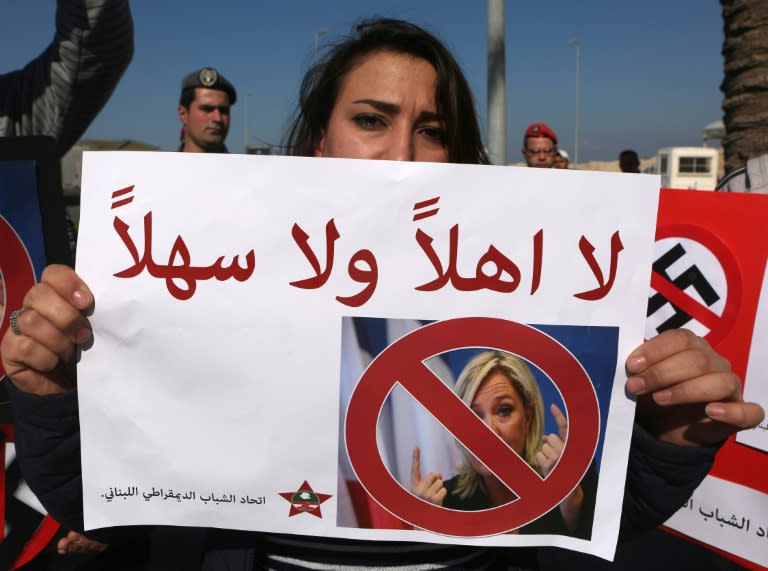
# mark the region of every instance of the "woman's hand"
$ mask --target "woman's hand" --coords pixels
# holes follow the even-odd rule
[[[559,436],[553,433],[542,437],[542,446],[536,457],[540,467],[542,475],[546,477],[552,470],[562,453],[568,433],[568,422],[560,409],[555,404],[551,404],[550,409],[558,428]]]
[[[639,347],[628,357],[626,364],[628,375],[626,386],[628,392],[638,396],[637,422],[659,439],[680,445],[694,446],[719,444],[736,432],[757,426],[765,416],[760,404],[743,402],[741,382],[731,370],[729,362],[714,351],[706,340],[685,329],[667,330]]]
[[[70,531],[57,542],[57,551],[60,555],[77,554],[85,554],[101,552],[107,549],[108,545],[88,538],[81,534],[74,531]]]
[[[43,271],[41,282],[28,291],[24,299],[22,308],[7,308],[10,310],[22,309],[16,320],[20,335],[8,328],[0,346],[0,351],[5,372],[19,390],[40,395],[60,393],[75,387],[75,366],[78,345],[88,342],[92,336],[90,325],[84,314],[93,308],[93,296],[85,284],[70,267],[52,264]]]
[[[536,455],[543,476],[547,476],[552,470],[561,456],[568,434],[568,421],[559,408],[554,403],[550,405],[550,411],[555,419],[558,429],[558,436],[554,433],[542,436],[542,448]],[[560,504],[559,508],[564,521],[570,531],[574,531],[578,524],[584,497],[582,486],[578,485]]]
[[[444,485],[442,475],[438,473],[429,472],[423,479],[421,475],[420,448],[415,446],[413,453],[412,460],[411,489],[412,493],[425,500],[437,505],[442,506],[447,493],[447,489]]]

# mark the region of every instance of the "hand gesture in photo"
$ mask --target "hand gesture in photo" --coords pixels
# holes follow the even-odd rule
[[[568,437],[568,421],[558,406],[553,403],[549,406],[558,428],[558,434],[551,433],[543,435],[541,449],[536,456],[543,476],[547,476],[555,466],[561,455]],[[572,531],[577,527],[584,495],[580,484],[560,503],[560,510],[567,527]]]
[[[561,455],[568,435],[568,421],[557,405],[551,404],[550,409],[558,428],[558,434],[551,433],[543,435],[541,449],[537,452],[536,457],[540,467],[542,475],[545,477],[551,472]]]
[[[422,479],[421,472],[420,447],[415,447],[413,453],[412,460],[411,483],[411,491],[419,497],[434,504],[442,506],[447,493],[441,473],[429,472]]]

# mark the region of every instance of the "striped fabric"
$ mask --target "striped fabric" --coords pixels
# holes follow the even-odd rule
[[[307,569],[324,570],[362,570],[381,569],[389,571],[418,571],[442,569],[487,570],[505,568],[505,550],[497,548],[394,542],[341,540],[300,536],[268,535],[264,538],[263,551],[257,553],[256,569],[283,570],[287,571]],[[537,565],[535,549],[523,548],[514,550],[516,558],[515,565],[524,565],[518,569],[535,569]]]
[[[45,135],[54,137],[57,141],[59,154],[63,155],[82,135],[106,103],[133,56],[133,23],[128,0],[57,0],[56,33],[51,44],[35,59],[23,69],[0,75],[0,136],[16,136]]]
[[[716,190],[723,192],[741,192],[768,193],[768,154],[748,160],[745,166],[732,171],[718,183]]]

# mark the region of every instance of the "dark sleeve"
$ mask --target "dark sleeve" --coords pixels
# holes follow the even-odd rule
[[[77,391],[73,390],[57,395],[39,396],[18,390],[8,378],[3,381],[10,400],[14,424],[16,455],[23,478],[48,512],[66,529],[83,532],[83,503],[79,421]],[[147,532],[159,529],[149,526],[126,526],[87,531],[86,536],[109,544],[113,547],[121,545],[134,549],[153,549],[141,543],[156,541]]]
[[[80,439],[77,394],[74,390],[61,394],[45,396],[38,396],[18,390],[11,381],[6,379],[5,384],[11,403],[14,425],[17,460],[24,479],[46,509],[55,519],[70,529],[83,530],[82,500],[82,485],[80,455]]]
[[[73,390],[59,395],[38,396],[18,390],[7,377],[4,382],[10,399],[14,423],[16,455],[24,479],[45,508],[64,528],[83,532],[83,500],[77,391]],[[206,528],[163,526],[124,526],[87,531],[87,537],[107,543],[111,546],[105,553],[108,561],[152,561],[151,568],[170,571],[198,569],[209,542],[208,537],[210,530]],[[232,548],[223,540],[234,541],[226,531],[219,531],[217,536],[225,548]],[[253,554],[232,552],[224,555],[235,561]],[[252,545],[258,534],[250,534]],[[238,532],[231,532],[234,537],[239,539]],[[104,569],[114,568],[105,563]]]
[[[696,447],[680,446],[658,440],[652,436],[636,423],[632,437],[623,505],[620,537],[624,539],[657,526],[664,522],[686,502],[710,470],[717,451],[717,447]]]
[[[0,136],[48,135],[56,138],[59,154],[63,155],[82,135],[110,97],[133,56],[133,23],[128,0],[57,0],[55,37],[46,50],[23,69],[0,75]]]

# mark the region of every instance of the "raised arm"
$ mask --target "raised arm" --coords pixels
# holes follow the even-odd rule
[[[0,75],[0,136],[45,135],[55,137],[60,156],[64,154],[82,135],[110,97],[133,56],[133,24],[128,0],[57,0],[55,37],[49,46],[23,69]]]

